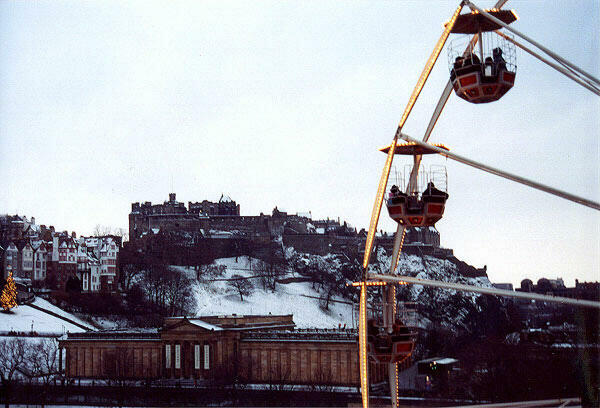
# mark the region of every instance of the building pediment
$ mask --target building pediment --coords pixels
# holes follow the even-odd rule
[[[175,318],[167,319],[166,323],[162,330],[163,336],[164,334],[191,333],[207,333],[217,331],[221,331],[222,328],[205,322],[199,319],[195,318],[190,318],[185,317],[181,318]]]

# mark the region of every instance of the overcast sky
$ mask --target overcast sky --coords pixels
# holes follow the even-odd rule
[[[202,1],[198,2],[0,1],[0,213],[35,216],[38,223],[89,235],[96,224],[126,228],[132,201],[162,202],[174,191],[179,201],[217,200],[225,192],[240,204],[243,216],[270,212],[276,205],[291,213],[311,211],[314,218],[339,217],[360,229],[367,227],[385,155],[376,150],[390,142],[417,78],[458,1],[388,1],[348,2],[323,0],[296,2]],[[500,102],[483,105],[470,104],[452,95],[430,141],[445,143],[453,152],[600,202],[599,180],[600,98],[524,53],[519,51],[516,85]],[[519,283],[522,278],[561,277],[571,286],[576,278],[587,281],[600,279],[600,217],[596,211],[441,158],[426,157],[424,165],[443,164],[448,167],[450,196],[444,218],[437,224],[443,246],[451,248],[460,259],[479,267],[487,265],[491,281]],[[599,77],[600,7],[599,1],[510,1],[520,18],[513,26],[591,73]],[[403,131],[420,139],[449,74],[445,49]],[[383,210],[379,227],[390,232],[396,227]],[[401,157],[395,163],[399,169],[409,162]],[[480,6],[489,7],[494,2],[480,1]]]

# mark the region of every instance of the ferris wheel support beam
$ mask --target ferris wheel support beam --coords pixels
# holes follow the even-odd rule
[[[399,276],[380,274],[370,274],[371,280],[377,280],[402,284],[415,284],[467,292],[472,292],[505,297],[512,297],[547,302],[551,302],[582,307],[587,307],[600,309],[600,302],[578,299],[569,298],[545,295],[535,293],[514,291],[492,288],[484,287],[432,280],[423,279],[405,276]]]
[[[401,138],[407,141],[412,142],[437,152],[441,155],[456,161],[487,172],[528,186],[548,193],[577,203],[600,211],[600,203],[548,186],[542,184],[492,167],[469,159],[465,157],[452,153],[433,145],[415,139],[403,133]]]
[[[558,71],[574,81],[578,83],[592,92],[600,96],[600,89],[597,87],[590,83],[580,78],[574,71],[566,69],[563,67],[550,61],[517,41],[498,30],[496,30],[495,33],[502,37],[511,42],[531,55]]]
[[[402,116],[390,147],[387,159],[380,180],[375,201],[372,212],[369,229],[365,245],[365,252],[363,262],[363,274],[365,282],[368,276],[368,268],[384,196],[395,151],[395,147],[402,129],[416,102],[426,82],[463,7],[465,3],[461,1],[445,28],[430,56],[413,90]],[[361,299],[359,309],[359,365],[362,401],[364,408],[369,408],[369,394],[368,365],[366,351],[366,284],[361,289]],[[392,406],[397,407],[397,389],[396,387],[394,400]],[[391,377],[392,369],[390,364],[388,373]],[[393,372],[397,374],[397,366],[395,365]]]
[[[498,19],[477,6],[468,0],[464,0],[464,3],[473,10],[475,10],[490,20],[535,46],[556,60],[572,69],[578,73],[586,77],[597,86],[600,86],[600,80],[552,51],[544,46]]]
[[[463,2],[461,2],[450,19],[429,58],[417,82],[402,116],[390,147],[387,160],[383,170],[378,189],[375,202],[373,207],[370,225],[365,246],[365,251],[363,265],[366,275],[373,246],[375,234],[377,227],[386,186],[391,168],[396,143],[403,127],[423,88],[451,31],[453,26],[463,7]]]

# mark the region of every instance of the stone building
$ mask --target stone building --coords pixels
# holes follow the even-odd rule
[[[183,203],[177,202],[175,193],[169,193],[169,200],[161,204],[154,205],[150,202],[138,203],[140,202],[132,203],[131,213],[129,215],[129,238],[132,242],[142,237],[147,234],[154,233],[162,229],[174,229],[184,231],[200,231],[208,226],[207,222],[208,216],[202,212],[196,213],[188,211]]]
[[[238,204],[227,195],[222,194],[218,202],[211,202],[207,200],[203,200],[202,202],[188,202],[189,213],[200,214],[211,216],[240,216],[240,205]]]
[[[359,386],[357,334],[352,330],[294,330],[293,316],[235,316],[181,317],[167,319],[163,327],[158,329],[132,329],[78,333],[69,333],[59,340],[61,364],[68,378],[151,380],[167,381],[171,380],[190,381],[199,384],[242,382],[256,384],[320,384],[336,386]],[[371,365],[371,383],[384,382],[385,368]]]

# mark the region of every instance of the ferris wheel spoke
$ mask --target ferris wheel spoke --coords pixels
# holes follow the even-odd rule
[[[546,302],[559,303],[576,306],[600,309],[600,302],[573,298],[560,297],[527,292],[514,291],[485,287],[433,280],[404,276],[398,276],[383,274],[372,274],[371,277],[373,280],[386,282],[420,285],[454,290],[464,292],[470,292],[507,297],[511,297],[527,299]]]
[[[528,186],[579,204],[592,208],[596,210],[600,210],[600,203],[542,184],[517,175],[512,174],[472,160],[440,148],[436,146],[415,139],[405,134],[402,134],[402,139],[428,148],[435,151],[441,155],[459,162],[484,171]]]
[[[396,269],[398,265],[399,259],[400,254],[403,247],[403,243],[405,238],[406,229],[402,224],[398,224],[398,225],[395,237],[393,251],[390,266],[390,274],[393,274]]]
[[[514,39],[498,30],[496,30],[495,33],[541,61],[579,84],[594,93],[600,96],[600,89],[598,88],[600,84],[595,84],[591,81],[581,77],[577,72],[564,64],[558,65],[540,55]]]
[[[554,52],[517,30],[511,27],[510,26],[479,7],[468,0],[464,0],[464,3],[470,7],[471,9],[476,11],[488,19],[504,28],[538,48],[557,61],[567,66],[578,73],[584,76],[597,86],[600,86],[600,80]]]

